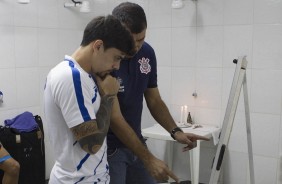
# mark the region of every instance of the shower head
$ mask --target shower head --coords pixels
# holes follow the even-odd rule
[[[184,7],[184,5],[183,0],[172,0],[171,7],[174,9],[180,9]],[[195,3],[199,0],[190,0],[193,1]]]
[[[74,7],[78,7],[80,8],[80,12],[85,13],[86,13],[90,12],[90,8],[89,4],[90,5],[89,1],[78,1],[72,0],[72,3],[70,3],[66,2],[64,5],[65,8]]]
[[[20,4],[26,4],[30,3],[30,0],[18,0],[17,2]]]
[[[88,5],[90,5],[89,1],[82,1],[81,7],[80,8],[80,12],[85,13],[91,12],[90,11],[90,6]]]
[[[172,0],[172,4],[171,5],[173,9],[178,9],[183,7],[184,5],[182,0]]]

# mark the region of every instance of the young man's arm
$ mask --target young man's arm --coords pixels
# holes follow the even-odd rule
[[[96,77],[97,84],[99,88],[99,92],[101,96],[101,101],[99,109],[96,115],[96,119],[91,120],[80,124],[72,128],[71,129],[76,139],[79,143],[82,149],[88,153],[93,154],[97,153],[103,144],[104,140],[107,135],[110,123],[110,119],[112,111],[113,101],[117,98],[116,95],[118,91],[119,87],[119,83],[116,79],[109,75],[107,75],[103,80],[97,76]]]
[[[107,135],[110,123],[110,118],[112,109],[113,99],[117,97],[110,95],[106,95],[101,98],[101,102],[100,107],[96,115],[96,119],[95,120],[91,120],[87,122],[82,123],[72,128],[71,129],[76,139],[79,143],[82,149],[88,153],[93,154],[97,153],[103,144],[104,140]]]
[[[156,179],[162,181],[167,181],[170,177],[174,179],[174,180],[178,182],[178,178],[169,170],[166,164],[162,161],[158,159],[153,155],[150,152],[139,139],[133,130],[128,124],[125,120],[121,113],[118,101],[116,97],[114,100],[110,127],[114,133],[119,139],[124,144],[140,159],[141,159],[151,175]]]
[[[167,107],[161,98],[158,88],[148,88],[145,92],[144,96],[146,100],[148,108],[149,108],[150,112],[156,121],[170,133],[173,129],[177,127]],[[192,149],[197,146],[196,145],[196,141],[199,140],[209,140],[208,138],[190,133],[184,133],[181,131],[179,131],[175,133],[175,138],[178,142],[183,144],[187,144],[187,146],[183,149],[184,151]]]

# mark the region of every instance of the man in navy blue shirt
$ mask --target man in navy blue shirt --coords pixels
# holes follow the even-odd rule
[[[135,3],[126,2],[120,4],[113,10],[112,14],[116,17],[130,30],[135,41],[136,49],[136,54],[129,58],[121,61],[120,68],[115,74],[120,83],[120,88],[118,94],[118,101],[114,102],[110,128],[107,139],[108,145],[108,160],[110,168],[110,174],[111,180],[110,184],[153,184],[157,181],[167,181],[170,177],[178,182],[178,178],[170,171],[165,163],[157,158],[149,152],[141,133],[141,118],[143,106],[143,96],[144,96],[148,107],[155,120],[169,132],[170,132],[173,138],[179,142],[187,145],[184,150],[189,150],[195,147],[197,139],[208,140],[207,138],[193,134],[183,133],[181,129],[176,125],[160,95],[157,84],[157,66],[155,53],[153,49],[148,43],[144,42],[147,26],[146,17],[143,8]]]

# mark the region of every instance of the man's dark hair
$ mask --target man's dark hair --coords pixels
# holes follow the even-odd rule
[[[147,28],[147,22],[145,13],[143,9],[140,5],[133,3],[129,2],[125,2],[120,4],[112,10],[112,15],[117,18],[130,29],[131,33],[137,34],[141,32],[145,29]]]
[[[91,42],[99,39],[103,41],[103,45],[105,50],[109,48],[115,48],[123,52],[128,55],[132,55],[134,52],[135,45],[134,40],[130,32],[118,19],[111,15],[107,15],[109,16],[99,16],[91,20],[87,25],[84,31],[83,38],[81,44],[81,46],[86,46],[91,43]]]

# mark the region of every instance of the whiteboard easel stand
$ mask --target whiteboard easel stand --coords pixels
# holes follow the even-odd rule
[[[227,147],[232,129],[233,124],[240,95],[242,85],[243,86],[244,100],[245,109],[246,125],[247,140],[248,152],[249,165],[248,169],[250,177],[250,184],[255,184],[254,175],[254,167],[253,156],[251,136],[251,131],[250,116],[248,96],[247,85],[246,73],[247,63],[246,56],[237,58],[239,60],[233,60],[234,63],[237,64],[232,84],[226,111],[219,139],[219,142],[216,154],[213,162],[211,175],[210,179],[209,184],[217,184],[220,172],[221,167],[223,160],[225,151]]]

